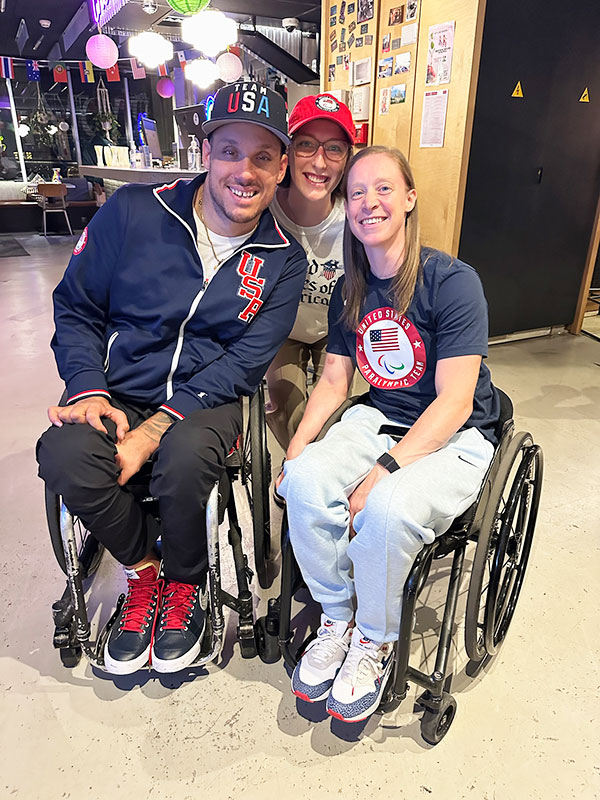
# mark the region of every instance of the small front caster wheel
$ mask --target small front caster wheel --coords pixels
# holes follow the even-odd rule
[[[281,655],[277,636],[268,632],[267,627],[267,619],[263,616],[256,621],[255,628],[255,638],[259,657],[263,662],[268,664],[275,663],[280,659]]]
[[[252,624],[248,624],[244,623],[243,627],[238,625],[238,637],[242,659],[248,659],[254,658],[257,654],[257,648]]]
[[[450,727],[454,719],[457,706],[455,699],[451,695],[444,693],[443,697],[438,710],[436,712],[426,709],[421,720],[421,735],[426,742],[431,745],[436,745],[443,739]]]
[[[66,668],[73,668],[77,666],[81,660],[82,652],[81,647],[75,646],[71,647],[64,647],[59,650],[62,663]]]

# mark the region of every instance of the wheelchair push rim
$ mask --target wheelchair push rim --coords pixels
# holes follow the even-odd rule
[[[269,577],[268,564],[271,554],[269,490],[271,475],[270,455],[267,446],[267,432],[264,407],[264,391],[262,383],[250,400],[249,407],[248,426],[244,438],[242,479],[245,487],[252,518],[255,565],[260,588],[269,588],[271,581]]]
[[[79,517],[73,517],[73,524],[77,541],[77,550],[83,579],[92,576],[98,569],[105,547],[86,529]],[[63,573],[67,574],[64,550],[60,526],[60,514],[62,503],[62,497],[52,492],[45,486],[45,510],[52,547],[58,564]]]
[[[509,628],[523,583],[537,518],[543,471],[542,449],[533,444],[530,433],[515,434],[502,459],[480,527],[468,594],[465,631],[466,652],[473,661],[480,662],[485,657],[495,655]]]

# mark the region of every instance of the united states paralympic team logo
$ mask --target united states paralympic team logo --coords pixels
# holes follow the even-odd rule
[[[356,351],[357,363],[363,377],[373,386],[387,390],[410,387],[416,384],[424,374],[426,367],[426,354],[423,341],[414,324],[403,315],[389,307],[377,308],[365,316],[357,328]]]
[[[77,255],[83,251],[87,243],[88,239],[88,228],[86,227],[83,231],[73,251],[73,255]]]

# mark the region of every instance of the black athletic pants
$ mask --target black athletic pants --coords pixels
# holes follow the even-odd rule
[[[213,409],[199,410],[171,426],[163,436],[154,456],[150,492],[158,498],[161,522],[163,567],[167,578],[187,583],[200,583],[207,571],[207,557],[205,512],[207,499],[214,484],[222,475],[227,454],[241,431],[242,415],[240,402],[233,402]],[[67,506],[122,565],[137,564],[151,549],[157,535],[148,514],[127,489],[116,484],[120,472],[115,461],[116,425],[104,417],[103,422],[109,433],[99,432],[87,424],[66,424],[61,427],[51,426],[41,437],[37,446],[38,473],[52,492],[62,495]],[[155,412],[150,409],[141,409],[113,398],[110,403],[125,412],[132,430]]]

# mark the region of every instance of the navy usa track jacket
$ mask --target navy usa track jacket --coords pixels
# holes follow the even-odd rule
[[[128,185],[118,190],[93,218],[77,244],[63,278],[53,294],[56,330],[52,343],[60,375],[66,384],[69,404],[90,395],[116,396],[137,405],[164,411],[179,420],[198,409],[215,407],[256,391],[266,369],[293,326],[308,264],[304,251],[296,241],[278,227],[269,210],[264,210],[254,234],[222,265],[207,287],[196,242],[196,231],[192,207],[194,193],[207,177],[202,175],[192,181],[180,180],[165,186]]]

